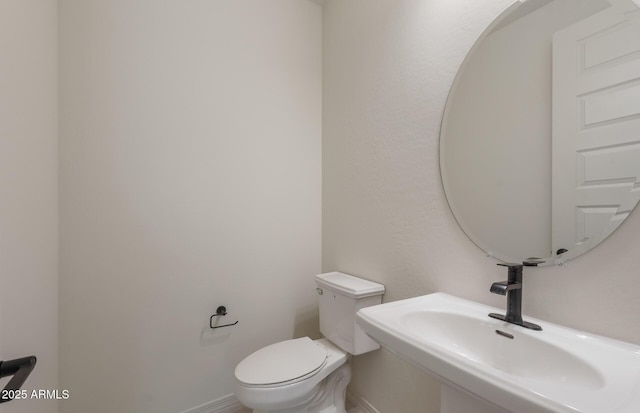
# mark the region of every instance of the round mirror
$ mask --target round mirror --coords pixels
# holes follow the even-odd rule
[[[638,202],[640,194],[640,10],[634,0],[530,0],[516,2],[493,22],[471,49],[456,77],[447,102],[440,137],[440,164],[445,193],[456,219],[469,238],[489,255],[503,261],[520,262],[536,257],[549,265],[577,257],[599,244],[621,224]]]

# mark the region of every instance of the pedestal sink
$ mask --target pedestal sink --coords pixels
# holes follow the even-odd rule
[[[574,330],[535,319],[530,319],[543,327],[543,331],[534,331],[488,317],[488,313],[505,311],[442,293],[437,293],[361,309],[356,316],[357,323],[369,336],[394,353],[441,379],[446,385],[483,400],[498,411],[521,413],[565,412],[600,413],[640,413],[640,346],[630,344]]]

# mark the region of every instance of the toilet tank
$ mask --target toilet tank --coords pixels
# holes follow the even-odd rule
[[[364,332],[355,322],[355,317],[357,310],[374,305],[381,304],[383,294],[385,290],[384,285],[339,272],[329,272],[331,273],[320,274],[315,277],[319,299],[319,309],[320,331],[329,340],[350,354],[357,355],[378,349],[380,346],[368,336]]]

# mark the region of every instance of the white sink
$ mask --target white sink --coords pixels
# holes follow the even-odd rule
[[[622,342],[525,317],[526,321],[531,321],[542,326],[542,331],[531,330],[488,317],[489,312],[503,313],[505,309],[498,309],[441,293],[435,294],[364,308],[357,312],[356,320],[366,333],[383,346],[401,357],[439,377],[446,383],[462,388],[487,401],[511,412],[524,413],[559,412],[612,413],[640,413],[640,346]]]

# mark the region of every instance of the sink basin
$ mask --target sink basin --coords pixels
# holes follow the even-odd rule
[[[494,322],[458,314],[430,311],[421,311],[404,315],[399,322],[414,332],[418,336],[442,348],[447,348],[472,363],[501,371],[517,377],[545,381],[554,385],[560,385],[591,390],[602,388],[604,384],[604,378],[592,365],[560,347],[549,343],[532,335],[519,335],[517,342],[509,337],[514,335],[500,329],[505,335],[497,334]]]
[[[640,346],[609,339],[529,318],[533,322],[542,326],[543,331],[534,331],[488,317],[489,312],[503,313],[502,310],[441,293],[427,295],[365,308],[357,311],[356,322],[368,335],[392,352],[435,375],[448,384],[464,389],[496,406],[517,413],[565,412],[603,413],[640,413]]]

